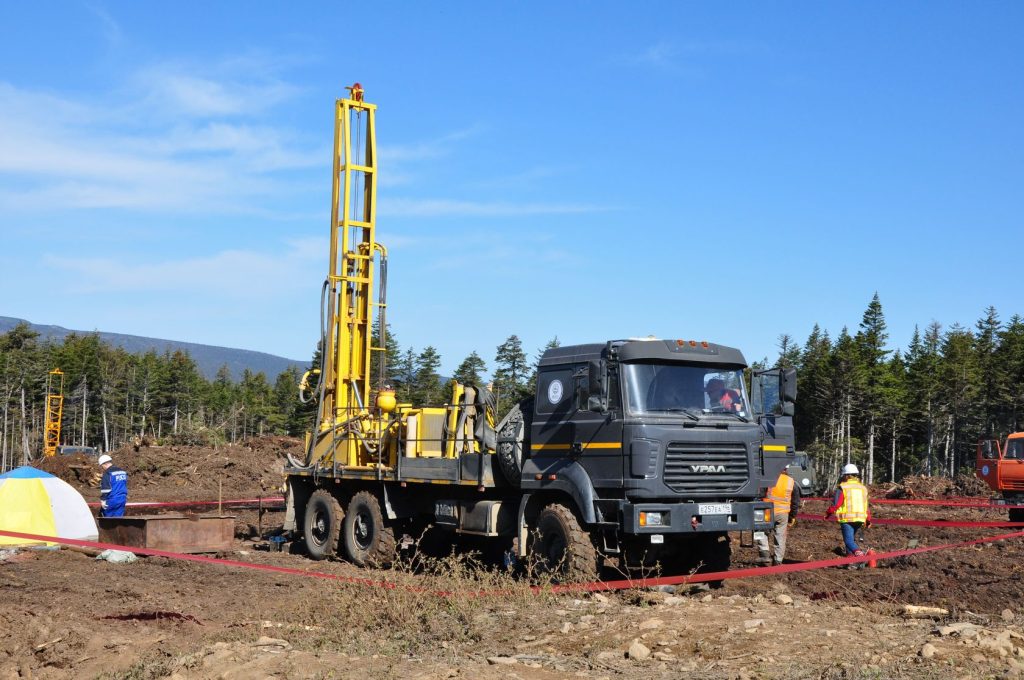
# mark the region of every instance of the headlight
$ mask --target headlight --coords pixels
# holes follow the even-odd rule
[[[765,522],[765,510],[754,509],[754,522]]]
[[[801,484],[804,486],[808,486],[810,485],[810,481],[809,478],[803,478]]]
[[[663,526],[663,513],[659,512],[639,512],[639,525],[643,527],[648,526]]]

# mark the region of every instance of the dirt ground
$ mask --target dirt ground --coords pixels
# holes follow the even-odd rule
[[[478,569],[470,556],[448,558],[424,575],[405,567],[382,571],[359,570],[341,561],[314,562],[299,554],[263,552],[260,540],[240,540],[225,558],[389,583],[387,587],[157,558],[116,565],[73,550],[24,550],[0,555],[0,680],[8,678],[494,678],[936,678],[1024,677],[1024,609],[1021,605],[1024,538],[994,544],[924,554],[862,570],[829,569],[727,581],[721,589],[685,585],[670,593],[645,589],[590,595],[532,594],[524,583],[494,570]],[[130,473],[132,500],[216,499],[220,480],[225,498],[271,493],[278,488],[284,451],[299,445],[293,440],[273,439],[213,450],[184,447],[119,451],[114,459]],[[898,527],[875,524],[864,539],[865,545],[880,551],[905,547],[912,539],[931,546],[1010,531],[1005,529]],[[834,558],[840,539],[836,524],[804,519],[791,532],[788,559],[802,561]],[[877,517],[962,520],[1004,520],[999,510],[878,505]],[[62,460],[65,470],[50,469],[71,480],[91,501],[98,494],[86,469],[66,467],[80,463]],[[739,535],[733,537],[734,567],[752,566],[757,552]],[[926,619],[908,618],[902,613],[906,604],[946,608],[948,614]],[[264,516],[264,526],[280,526],[280,512]],[[820,515],[825,503],[811,500],[804,510]],[[964,496],[964,489],[928,491]],[[255,522],[252,512],[238,522]]]

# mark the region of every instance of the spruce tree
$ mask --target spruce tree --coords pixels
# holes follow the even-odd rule
[[[440,405],[444,400],[443,389],[438,371],[441,364],[441,357],[433,346],[427,346],[416,358],[416,373],[413,383],[412,396],[414,405],[433,406]]]
[[[500,419],[508,410],[528,393],[527,380],[530,368],[519,337],[513,334],[508,337],[497,349],[495,358],[494,389],[497,401],[497,414]]]
[[[455,371],[453,378],[463,384],[467,384],[482,387],[484,386],[483,379],[483,375],[486,370],[486,365],[483,359],[474,351],[462,361]]]

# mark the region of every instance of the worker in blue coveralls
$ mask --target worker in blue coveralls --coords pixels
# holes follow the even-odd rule
[[[124,515],[127,498],[127,472],[113,465],[112,458],[105,454],[99,457],[98,463],[103,471],[100,494],[101,504],[100,517],[120,517]]]

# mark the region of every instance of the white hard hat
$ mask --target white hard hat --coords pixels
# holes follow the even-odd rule
[[[842,472],[843,475],[859,475],[859,470],[857,466],[852,463],[848,463],[843,467]]]
[[[98,459],[98,465],[102,466],[107,463],[111,463],[112,459],[110,455],[102,454]]]

